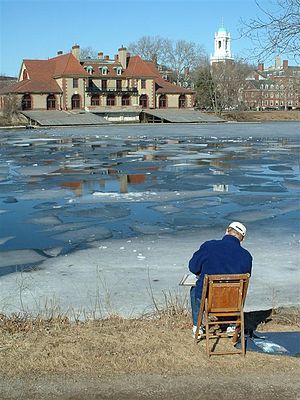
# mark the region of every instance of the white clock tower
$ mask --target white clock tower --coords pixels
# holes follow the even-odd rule
[[[233,61],[234,59],[232,56],[231,50],[230,45],[231,47],[231,43],[230,33],[226,31],[226,30],[222,22],[222,26],[219,29],[215,34],[214,41],[214,53],[211,57],[210,60],[211,64],[218,62],[220,62]]]

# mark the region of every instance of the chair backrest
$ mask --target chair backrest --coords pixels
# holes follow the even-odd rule
[[[238,274],[234,275],[206,275],[204,281],[204,286],[205,296],[207,299],[207,312],[238,312],[242,310],[245,302],[246,296],[250,275],[251,274]]]

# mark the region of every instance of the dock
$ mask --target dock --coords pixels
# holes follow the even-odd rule
[[[155,123],[218,123],[226,121],[214,115],[191,109],[156,109],[154,110],[144,110],[141,112],[140,119],[142,122]]]
[[[45,127],[66,126],[95,126],[99,125],[110,124],[110,122],[106,119],[101,116],[92,113],[86,112],[78,112],[51,110],[45,111],[22,111],[22,114],[27,117],[28,121],[28,126],[36,126],[36,125]]]

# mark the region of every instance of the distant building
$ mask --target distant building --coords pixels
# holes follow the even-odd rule
[[[5,95],[14,94],[19,98],[21,110],[82,110],[98,112],[105,110],[113,110],[118,107],[122,109],[173,108],[191,108],[194,103],[194,92],[166,81],[162,76],[154,63],[142,60],[138,55],[132,56],[128,53],[126,48],[121,47],[113,59],[99,51],[97,59],[80,59],[80,45],[74,45],[71,52],[66,54],[58,52],[56,57],[45,60],[23,60],[17,83],[0,91],[0,109],[3,108]]]
[[[234,61],[234,59],[231,52],[231,39],[230,34],[226,29],[223,24],[221,26],[215,34],[214,39],[214,53],[215,54],[211,55],[210,61],[211,65],[214,63],[226,62],[230,61],[230,62]]]
[[[300,108],[300,66],[289,66],[288,60],[281,61],[280,57],[277,57],[273,66],[265,68],[263,63],[259,63],[257,69],[252,72],[246,79],[243,89],[243,102],[247,108],[255,110],[290,110]]]

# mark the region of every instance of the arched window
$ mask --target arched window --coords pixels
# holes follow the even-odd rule
[[[128,94],[124,94],[122,97],[122,106],[129,106],[130,104],[130,96]]]
[[[139,101],[139,105],[143,108],[148,108],[148,96],[146,94],[142,94],[140,97]]]
[[[166,108],[167,106],[167,99],[166,95],[160,95],[159,100],[159,108]]]
[[[99,106],[100,104],[100,100],[99,95],[92,95],[91,98],[91,106]]]
[[[179,108],[185,108],[186,106],[186,96],[184,95],[180,95],[179,97],[179,101],[178,99],[179,103],[178,104]]]
[[[25,68],[23,71],[23,80],[29,79],[28,78],[27,70]]]
[[[30,94],[24,94],[22,98],[21,104],[22,110],[31,110],[32,108],[32,99]]]
[[[106,100],[107,106],[115,106],[115,95],[111,94],[108,94],[107,97],[107,102]]]
[[[47,109],[50,110],[55,110],[56,108],[56,96],[53,94],[51,94],[47,96]]]
[[[71,108],[74,109],[80,109],[80,96],[78,94],[74,94],[71,99]]]

